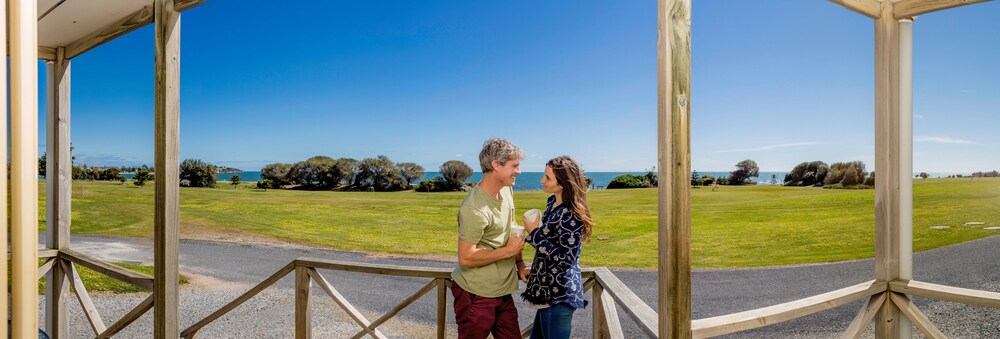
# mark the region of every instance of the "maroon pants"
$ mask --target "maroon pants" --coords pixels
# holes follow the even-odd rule
[[[517,310],[511,295],[493,298],[484,297],[471,294],[452,282],[451,289],[455,299],[454,307],[458,331],[458,338],[463,339],[470,338],[475,339],[486,338],[492,333],[494,339],[521,339]]]

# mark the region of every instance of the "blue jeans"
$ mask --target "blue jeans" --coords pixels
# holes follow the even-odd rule
[[[570,338],[572,327],[572,316],[576,309],[572,306],[566,303],[558,303],[546,308],[537,310],[533,326],[530,335],[530,339],[557,339]]]

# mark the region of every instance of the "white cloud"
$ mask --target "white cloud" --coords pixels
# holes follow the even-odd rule
[[[925,116],[920,114],[914,114],[913,117],[915,119],[924,119]]]
[[[914,142],[931,142],[949,144],[974,144],[975,142],[969,140],[955,139],[945,136],[941,136],[939,137],[918,137],[914,138]]]
[[[716,151],[713,153],[723,153],[744,152],[763,151],[775,149],[780,148],[800,146],[817,145],[821,143],[815,142],[798,142],[796,143],[790,143],[774,145],[764,146],[760,147],[743,149],[723,150]]]
[[[462,157],[465,155],[461,154],[455,154],[455,157]]]

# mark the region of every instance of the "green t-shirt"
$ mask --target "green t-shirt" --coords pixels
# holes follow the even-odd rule
[[[466,242],[475,243],[477,248],[482,249],[494,250],[505,246],[511,233],[510,225],[514,220],[515,213],[511,188],[507,187],[502,188],[499,195],[500,199],[495,198],[484,191],[476,184],[467,196],[461,205],[458,213],[458,233],[460,238]],[[486,297],[498,297],[512,294],[518,290],[518,279],[515,267],[515,259],[512,257],[499,260],[493,263],[473,268],[458,266],[451,274],[452,278],[461,288],[474,295]]]

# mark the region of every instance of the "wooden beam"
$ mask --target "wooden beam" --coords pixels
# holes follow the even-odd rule
[[[372,328],[371,324],[363,314],[362,314],[321,275],[314,269],[308,267],[308,274],[348,315],[370,335],[376,338],[383,339],[387,338],[378,330]]]
[[[37,0],[10,0],[6,5],[9,33],[10,56],[9,60],[10,140],[10,249],[12,254],[10,276],[10,322],[12,338],[28,338],[37,336],[38,324],[37,261],[38,227],[38,104],[38,86]]]
[[[296,339],[308,339],[312,337],[312,319],[311,302],[310,298],[312,283],[310,279],[309,268],[303,267],[295,267],[295,285],[294,320],[295,318],[294,330]]]
[[[597,282],[614,300],[604,300],[601,302],[618,302],[626,313],[630,316],[645,334],[650,337],[657,337],[657,327],[658,315],[642,300],[622,282],[607,269],[602,267],[596,270],[595,275]]]
[[[38,48],[38,58],[42,60],[51,61],[55,61],[57,57],[56,54],[56,48],[52,47],[40,46]]]
[[[869,301],[864,304],[859,312],[842,335],[841,334],[841,339],[856,339],[860,337],[866,329],[868,324],[872,321],[878,311],[886,301],[886,293],[880,293],[869,298]]]
[[[909,281],[894,281],[889,283],[889,289],[894,292],[911,295],[964,304],[982,306],[987,307],[1000,308],[1000,293],[954,287],[911,280]]]
[[[447,296],[449,288],[450,287],[447,279],[435,279],[438,283],[437,318],[437,335],[438,339],[446,339],[447,307]]]
[[[876,0],[828,0],[831,2],[842,6],[850,10],[873,19],[879,19],[881,15],[881,2]]]
[[[296,268],[292,262],[277,271],[269,277],[240,296],[203,319],[192,325],[186,329],[181,333],[181,337],[190,339],[194,337],[199,330],[243,303],[278,281]]]
[[[0,119],[0,159],[8,159],[8,118]],[[8,44],[7,19],[8,15],[7,6],[0,6],[0,41],[7,50],[10,56],[9,50],[12,46]],[[7,266],[12,259],[10,249],[8,249],[6,261],[0,261],[0,281],[9,281],[9,271],[12,267]],[[0,309],[9,310],[9,293],[0,293]],[[3,174],[0,178],[0,192],[8,192],[8,176]],[[9,59],[4,59],[0,66],[0,79],[8,79],[7,73],[8,69],[6,61]],[[0,220],[9,220],[8,208],[0,208]],[[8,81],[0,81],[0,93],[8,94]],[[0,243],[9,244],[8,237],[8,232],[2,231],[0,234]],[[8,95],[0,95],[0,107],[8,107]],[[8,194],[0,194],[0,206],[8,206]],[[0,322],[0,333],[8,333],[9,329],[9,323],[4,322]],[[9,229],[9,223],[5,227]]]
[[[95,334],[98,335],[106,331],[107,328],[102,319],[87,291],[74,265],[66,261],[60,260],[59,264],[70,276],[70,280],[73,286],[73,290],[77,297],[86,317],[88,320]]]
[[[294,264],[299,267],[308,267],[316,269],[325,269],[341,271],[398,276],[448,279],[453,269],[432,267],[421,267],[363,263],[307,258],[296,258]]]
[[[150,295],[125,315],[97,336],[97,339],[106,339],[111,338],[116,334],[125,328],[144,314],[153,307],[154,296]]]
[[[103,261],[99,259],[87,256],[72,250],[65,250],[60,253],[60,258],[68,260],[74,263],[91,269],[97,272],[113,278],[147,290],[152,291],[154,287],[153,278],[145,274],[137,272],[112,264]]]
[[[602,313],[604,317],[603,322],[605,325],[605,334],[611,339],[625,339],[617,311],[616,305],[606,289],[601,292],[602,299],[608,301],[603,303],[602,304]]]
[[[147,6],[122,19],[100,29],[66,46],[67,54],[67,58],[71,59],[97,47],[103,44],[154,22],[153,6]],[[175,0],[174,9],[179,13],[199,5],[207,0]]]
[[[54,267],[52,266],[57,266],[56,263],[57,263],[57,259],[52,258],[48,258],[41,266],[39,266],[37,275],[39,275],[37,279],[41,279]]]
[[[886,291],[888,285],[884,282],[871,281],[818,295],[772,306],[727,315],[695,320],[693,324],[693,338],[704,338],[739,332],[770,325],[805,316],[830,309]]]
[[[366,335],[368,331],[376,329],[378,326],[387,321],[428,292],[436,287],[443,286],[443,283],[439,283],[439,279],[436,279],[431,281],[416,292],[394,307],[388,312],[381,317],[372,322],[364,329],[355,334],[351,339],[357,339]],[[439,319],[443,319],[443,314],[438,313]],[[439,310],[444,309],[439,307]],[[439,298],[441,295],[439,292]],[[440,300],[438,300],[440,305]]]
[[[897,19],[905,19],[932,12],[963,6],[991,1],[993,0],[906,0],[893,3],[893,16]]]
[[[65,49],[60,47],[56,49],[56,61],[47,62],[47,88],[46,97],[47,101],[46,128],[47,132],[46,149],[46,246],[51,249],[64,250],[70,248],[72,179],[72,160],[70,152],[70,95],[71,63],[65,56]],[[45,329],[51,338],[68,338],[67,323],[68,312],[66,299],[69,294],[66,276],[62,265],[55,267],[48,276],[46,287],[46,318]]]
[[[604,314],[604,303],[614,303],[613,298],[604,299],[602,295],[605,295],[604,290],[598,283],[594,285],[592,297],[592,337],[596,339],[606,338],[607,330],[607,326]]]
[[[156,174],[154,200],[154,337],[158,339],[177,338],[179,329],[178,314],[179,242],[178,238],[179,216],[179,142],[180,86],[180,55],[181,19],[174,0],[155,0],[153,9],[154,19],[155,50],[154,127],[154,170]]]
[[[691,0],[658,0],[658,89],[658,164],[659,168],[658,207],[658,338],[687,338],[691,336],[691,302],[690,161],[691,35]]]
[[[875,163],[878,174],[875,181],[875,280],[887,282],[899,278],[900,191],[899,182],[900,154],[899,145],[900,128],[899,124],[900,114],[899,97],[900,83],[899,72],[900,58],[899,24],[892,14],[892,5],[883,2],[880,19],[875,21]],[[892,303],[887,303],[879,312],[876,319],[876,338],[895,338],[899,337],[898,310]]]
[[[946,337],[929,319],[926,315],[917,308],[906,296],[891,292],[888,292],[892,301],[923,335],[928,338],[945,339]]]

